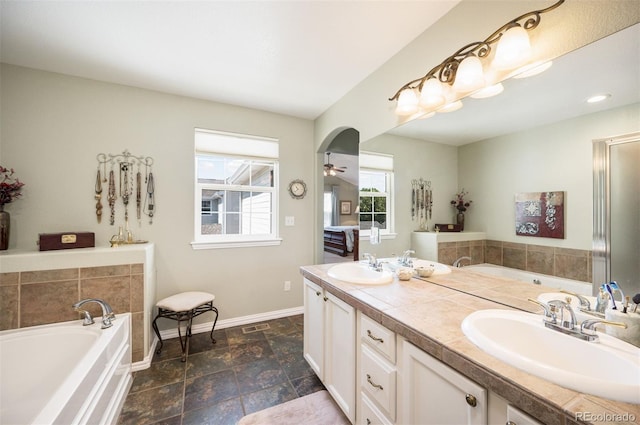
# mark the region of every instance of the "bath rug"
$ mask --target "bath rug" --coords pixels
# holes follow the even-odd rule
[[[292,400],[245,416],[236,425],[297,425],[301,424],[310,425],[346,425],[351,424],[326,390],[322,390],[309,395]]]

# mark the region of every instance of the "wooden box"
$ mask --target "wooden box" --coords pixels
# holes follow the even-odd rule
[[[80,248],[95,247],[95,234],[91,232],[66,232],[64,233],[59,233],[39,234],[39,250],[42,251]]]
[[[461,232],[462,230],[462,225],[456,224],[435,224],[435,226],[438,230],[436,231],[443,232]]]

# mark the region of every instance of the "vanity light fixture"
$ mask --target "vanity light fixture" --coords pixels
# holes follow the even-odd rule
[[[460,99],[470,93],[479,98],[497,94],[502,91],[495,76],[508,74],[506,78],[517,75],[522,78],[533,74],[526,75],[525,72],[530,71],[531,46],[528,31],[535,29],[541,21],[540,15],[553,10],[560,6],[566,0],[559,0],[554,4],[544,9],[529,12],[514,19],[504,25],[483,41],[470,43],[460,49],[433,68],[422,77],[411,81],[402,86],[389,100],[397,102],[395,113],[401,116],[421,115],[433,111],[441,112],[450,111],[449,105]],[[545,69],[538,70],[535,63],[536,71],[540,72]],[[457,108],[462,106],[456,102]]]

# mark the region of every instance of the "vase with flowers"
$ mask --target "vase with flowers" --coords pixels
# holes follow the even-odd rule
[[[456,219],[456,223],[460,226],[460,231],[464,230],[464,224],[465,218],[464,213],[470,206],[473,201],[469,200],[465,200],[465,197],[469,195],[463,188],[460,192],[455,195],[455,199],[451,200],[451,205],[455,207],[457,211]]]
[[[0,174],[1,178],[0,183],[0,250],[7,250],[9,244],[10,228],[10,216],[8,212],[4,211],[5,204],[9,204],[22,195],[21,188],[25,185],[17,178],[13,176],[15,172],[13,168],[8,169],[0,165]]]

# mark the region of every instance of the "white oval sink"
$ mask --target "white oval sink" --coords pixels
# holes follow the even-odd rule
[[[462,323],[462,329],[467,338],[485,352],[517,368],[560,385],[580,392],[629,403],[640,403],[640,348],[599,332],[599,342],[589,342],[546,328],[543,323],[541,316],[519,311],[495,310],[481,310],[468,315]]]
[[[344,263],[333,266],[328,271],[328,275],[333,278],[351,283],[366,284],[385,284],[393,281],[393,275],[389,270],[384,270],[379,272],[371,269],[367,264],[355,263]]]

